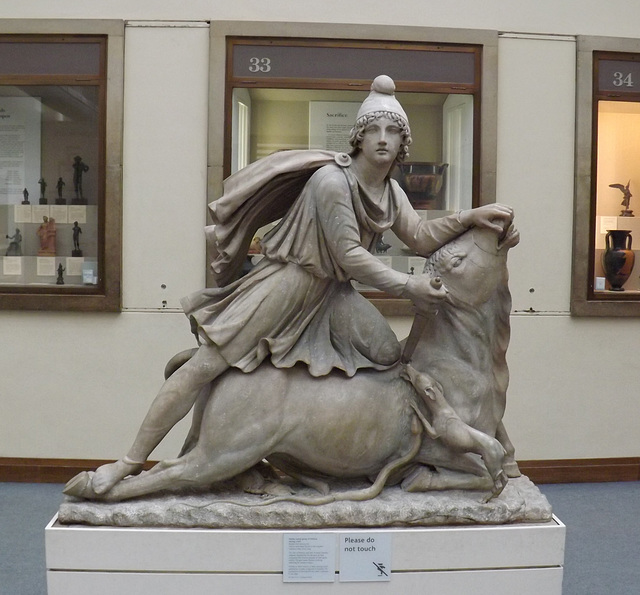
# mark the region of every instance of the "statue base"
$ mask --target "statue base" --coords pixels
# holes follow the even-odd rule
[[[546,522],[552,519],[552,510],[546,498],[526,476],[510,479],[500,496],[485,503],[486,492],[455,490],[407,493],[399,487],[387,487],[375,498],[363,501],[340,501],[322,505],[308,505],[285,501],[265,505],[268,500],[261,496],[222,489],[205,493],[169,494],[117,502],[97,502],[80,500],[67,496],[60,506],[58,517],[61,524],[82,524],[100,526],[181,527],[234,528],[245,529],[354,527],[429,526],[472,524],[502,524],[524,522]],[[296,485],[295,497],[316,498],[322,497],[316,491]],[[367,486],[345,482],[331,486],[335,492]]]
[[[437,593],[443,595],[470,593],[477,595],[561,595],[566,527],[556,518],[544,522],[501,525],[462,525],[442,527],[363,528],[353,525],[338,529],[221,529],[142,527],[98,527],[61,524],[55,516],[45,531],[48,595],[110,595],[114,593],[189,593],[193,595],[224,593],[242,595],[294,593],[304,595],[318,593],[349,593],[355,595],[374,595],[386,593]],[[384,582],[340,583],[341,557],[337,556],[335,580],[331,583],[300,582],[294,585],[283,582],[284,556],[284,536],[293,533],[297,536],[334,535],[338,554],[341,533],[370,533],[372,537],[391,534],[391,572]],[[147,511],[151,517],[159,513],[160,499],[147,502]],[[190,504],[182,503],[182,517],[199,514]],[[358,508],[362,503],[347,503],[350,508]]]

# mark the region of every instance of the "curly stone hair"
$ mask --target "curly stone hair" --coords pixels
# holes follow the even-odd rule
[[[355,155],[361,150],[360,147],[366,127],[375,120],[385,117],[396,123],[401,129],[402,142],[396,158],[396,162],[403,162],[409,155],[408,147],[412,141],[410,128],[408,122],[397,113],[386,111],[377,111],[366,114],[357,120],[350,132],[349,143],[353,148],[350,154]]]

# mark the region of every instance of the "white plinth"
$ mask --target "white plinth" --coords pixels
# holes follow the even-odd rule
[[[274,595],[284,593],[295,595],[322,594],[374,595],[380,593],[436,593],[440,595],[470,593],[477,595],[561,595],[564,557],[565,527],[557,518],[547,523],[482,526],[368,529],[284,530],[246,530],[94,527],[59,525],[55,516],[45,530],[48,595],[112,595],[116,593],[133,593],[161,595],[190,594]],[[282,583],[283,534],[320,532],[338,535],[350,531],[392,534],[392,572],[390,582],[341,583],[337,573],[335,583]]]

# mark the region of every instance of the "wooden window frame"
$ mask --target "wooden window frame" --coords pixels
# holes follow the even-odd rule
[[[598,100],[625,100],[620,95],[602,91],[598,89],[597,67],[599,59],[619,59],[632,54],[640,60],[640,40],[589,36],[577,36],[576,106],[576,134],[574,200],[573,250],[570,311],[573,316],[624,317],[640,315],[640,297],[639,293],[611,292],[603,293],[594,291],[596,189]],[[640,94],[627,93],[625,99],[640,102]]]
[[[25,77],[2,77],[2,84],[55,85],[66,84],[80,85],[100,83],[99,100],[101,107],[99,126],[99,165],[94,167],[99,176],[98,195],[98,283],[94,286],[54,285],[50,286],[0,285],[0,309],[9,310],[107,311],[116,312],[121,310],[122,196],[122,146],[124,43],[124,22],[113,20],[53,20],[0,20],[0,36],[21,42],[57,41],[61,42],[96,41],[105,45],[98,77],[79,77],[73,82],[73,77],[29,75]]]
[[[210,32],[211,81],[225,81],[225,84],[210,84],[208,170],[208,203],[216,199],[222,194],[222,181],[230,171],[230,110],[226,109],[229,103],[232,90],[229,80],[238,86],[281,88],[292,88],[292,79],[260,81],[242,77],[242,81],[228,77],[230,54],[228,47],[230,40],[244,38],[254,43],[260,39],[294,44],[306,41],[336,46],[352,45],[356,47],[368,46],[406,48],[429,45],[436,51],[439,44],[443,49],[457,46],[464,48],[476,47],[480,49],[475,80],[479,81],[477,89],[452,88],[451,85],[403,82],[396,81],[398,91],[412,91],[440,93],[473,93],[475,102],[474,133],[473,206],[495,202],[496,190],[497,118],[497,51],[498,35],[495,31],[376,26],[363,26],[290,23],[212,22]],[[412,307],[409,300],[367,294],[375,306],[386,316],[403,316],[412,314]],[[302,88],[323,89],[355,89],[344,80],[323,80],[310,82]],[[207,270],[207,283],[212,284],[211,273]],[[350,81],[357,84],[365,84],[365,81]]]

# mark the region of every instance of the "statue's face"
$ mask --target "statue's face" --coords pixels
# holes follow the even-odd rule
[[[363,133],[363,137],[360,148],[365,159],[371,163],[383,167],[390,167],[393,163],[399,151],[402,141],[402,131],[398,124],[384,116],[368,124],[365,128]]]

